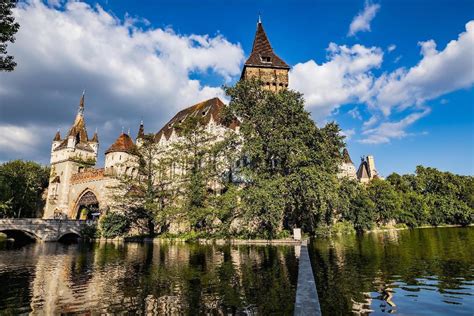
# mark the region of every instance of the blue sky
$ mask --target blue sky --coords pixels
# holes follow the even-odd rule
[[[0,132],[8,136],[0,142],[0,160],[19,158],[48,162],[50,141],[59,127],[64,135],[73,118],[81,92],[86,87],[86,120],[90,134],[98,128],[102,153],[125,127],[135,133],[140,120],[144,120],[148,132],[156,132],[176,111],[208,97],[216,95],[223,97],[220,85],[233,83],[239,78],[241,66],[251,49],[257,17],[260,12],[266,32],[277,54],[293,67],[289,86],[306,94],[307,108],[319,125],[335,119],[349,137],[347,143],[353,160],[357,165],[361,155],[374,154],[378,170],[385,176],[393,172],[410,173],[420,164],[462,174],[474,175],[474,22],[467,31],[466,24],[474,18],[474,1],[210,1],[134,1],[118,1],[114,0],[67,3],[55,0],[46,4],[36,1],[22,3],[17,15],[22,27],[10,51],[17,56],[18,68],[13,74],[0,73]],[[445,48],[451,40],[451,49]]]

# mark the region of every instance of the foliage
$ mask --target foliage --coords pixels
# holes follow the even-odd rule
[[[389,182],[378,179],[374,179],[367,185],[367,192],[370,198],[375,204],[375,220],[378,225],[385,225],[391,220],[399,218],[401,212],[400,205],[401,204],[399,196],[392,186]]]
[[[133,225],[142,226],[151,236],[154,232],[155,219],[158,213],[163,211],[167,201],[170,197],[170,193],[168,187],[170,180],[167,172],[167,168],[170,163],[169,158],[161,156],[161,150],[156,143],[152,133],[141,138],[141,145],[137,148],[136,153],[132,158],[124,162],[122,168],[133,166],[137,168],[137,174],[132,175],[119,172],[115,174],[117,180],[117,185],[111,187],[114,197],[112,206],[127,216]]]
[[[235,87],[226,87],[226,92],[231,98],[230,104],[226,109],[225,118],[230,121],[237,117],[241,120],[240,131],[242,139],[242,153],[248,163],[240,170],[247,182],[242,195],[242,210],[244,218],[249,223],[248,228],[251,233],[265,237],[273,237],[284,228],[303,227],[305,231],[312,232],[317,225],[331,221],[336,198],[337,181],[335,177],[340,160],[340,151],[344,145],[337,124],[331,123],[322,128],[318,128],[305,109],[302,95],[294,91],[285,89],[276,93],[263,89],[260,81],[247,80],[238,82]]]
[[[130,221],[128,216],[116,212],[112,212],[107,214],[101,218],[100,225],[101,235],[106,238],[114,238],[120,236],[122,236],[128,232],[130,228]]]
[[[15,22],[15,20],[12,11],[15,7],[17,2],[16,0],[2,0],[0,3],[0,71],[13,71],[16,65],[13,56],[7,55],[7,43],[9,42],[13,43],[15,40],[14,36],[17,32],[19,28],[19,24]]]
[[[81,230],[81,234],[82,238],[89,239],[99,238],[100,236],[100,231],[95,224],[93,225],[85,225]]]
[[[26,217],[33,218],[38,216],[42,209],[44,201],[42,195],[48,185],[49,173],[49,168],[40,165],[35,162],[16,160],[0,164],[0,217],[9,218],[17,217],[15,218]]]

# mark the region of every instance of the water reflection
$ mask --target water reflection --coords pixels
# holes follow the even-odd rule
[[[298,264],[293,247],[223,246],[188,244],[124,244],[120,243],[63,245],[58,243],[37,243],[14,250],[0,250],[0,313],[18,314],[22,313],[41,314],[76,313],[90,313],[94,314],[128,312],[134,314],[162,314],[166,315],[187,314],[235,314],[240,315],[269,314],[292,314],[297,280]]]
[[[323,314],[329,315],[366,314],[376,315],[385,314],[420,315],[474,315],[474,227],[468,228],[439,228],[396,231],[324,240],[313,241],[310,252]]]

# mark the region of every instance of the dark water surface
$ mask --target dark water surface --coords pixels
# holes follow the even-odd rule
[[[284,246],[219,246],[188,244],[150,244],[122,243],[65,245],[58,243],[35,243],[16,249],[0,250],[0,314],[35,314],[43,315],[66,314],[123,314],[196,315],[200,314],[215,315],[235,314],[240,315],[292,315],[294,306],[298,268],[294,247]]]
[[[319,239],[312,242],[310,246],[310,254],[322,311],[323,315],[349,315],[354,313],[361,315],[384,315],[388,314],[407,315],[474,315],[474,227],[467,228],[433,228],[397,231],[382,233],[373,233],[362,236],[354,236],[328,240]]]

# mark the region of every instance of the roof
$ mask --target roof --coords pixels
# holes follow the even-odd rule
[[[143,120],[140,124],[139,130],[137,135],[137,139],[142,138],[144,138],[145,134],[144,131],[144,127]]]
[[[76,143],[76,147],[82,149],[93,152],[93,148],[88,145],[89,141],[85,123],[84,116],[84,93],[80,99],[79,109],[74,122],[67,134],[67,135],[61,143],[55,150],[59,150],[67,147],[68,137],[71,136],[75,137],[77,141]]]
[[[114,152],[123,152],[131,154],[136,154],[136,147],[132,140],[128,134],[122,133],[117,139],[105,152],[105,154],[111,153]]]
[[[98,143],[99,142],[98,138],[98,134],[97,131],[96,131],[93,136],[93,138],[89,141],[94,142]]]
[[[156,135],[155,138],[158,142],[163,136],[167,141],[172,133],[176,125],[182,123],[187,117],[196,116],[202,116],[202,122],[205,126],[210,122],[211,118],[219,124],[222,124],[222,112],[225,106],[225,104],[217,97],[211,99],[198,103],[183,110],[179,112],[166,124],[162,127]],[[235,129],[239,124],[237,120],[233,120],[228,126],[230,128]]]
[[[370,179],[370,174],[368,168],[368,164],[367,162],[363,160],[360,165],[357,171],[357,178],[360,179],[365,178]]]
[[[348,151],[347,148],[344,148],[342,154],[342,159],[344,163],[348,163],[353,164],[353,163],[350,156]]]
[[[244,69],[246,66],[255,67],[260,67],[277,68],[290,69],[290,67],[279,57],[275,54],[273,50],[266,34],[264,30],[261,22],[259,21],[257,25],[257,28],[253,44],[252,52],[247,60],[244,65]],[[267,61],[263,58],[265,57],[270,59]]]
[[[54,138],[53,141],[60,141],[61,139],[60,132],[59,129],[56,133]]]

